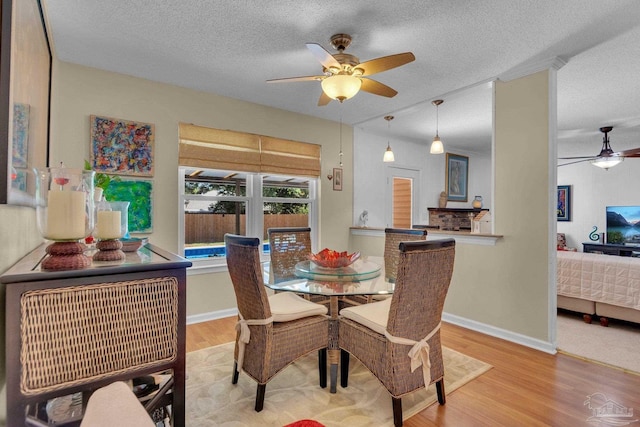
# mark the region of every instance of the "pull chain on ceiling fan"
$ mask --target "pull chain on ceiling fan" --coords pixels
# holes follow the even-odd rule
[[[323,67],[322,74],[318,75],[284,78],[267,80],[268,83],[309,81],[320,81],[323,91],[318,102],[318,106],[323,106],[334,100],[341,102],[354,96],[361,90],[380,96],[393,97],[398,92],[390,87],[368,77],[368,76],[392,69],[406,64],[415,60],[413,53],[408,52],[381,57],[360,63],[356,56],[343,52],[351,44],[352,38],[347,34],[334,34],[330,40],[331,44],[339,52],[332,55],[320,45],[316,43],[306,43],[307,47]]]

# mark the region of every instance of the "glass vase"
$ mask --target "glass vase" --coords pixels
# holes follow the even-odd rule
[[[122,249],[123,245],[120,239],[128,233],[128,209],[130,202],[116,201],[111,202],[103,201],[98,204],[95,235],[98,241],[95,247],[100,251],[93,255],[93,261],[116,261],[125,259],[125,255]]]
[[[78,241],[92,234],[95,224],[94,197],[94,172],[80,169],[62,167],[36,170],[36,215],[38,229],[44,238],[54,242],[45,249],[48,255],[41,264],[42,268],[48,270],[64,270],[84,268],[91,264],[91,259],[84,255],[85,245]]]

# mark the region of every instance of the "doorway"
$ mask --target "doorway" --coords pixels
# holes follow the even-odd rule
[[[399,228],[411,228],[412,224],[416,223],[419,216],[419,207],[417,203],[418,197],[420,190],[420,171],[415,169],[406,168],[394,166],[387,166],[386,173],[386,181],[385,202],[386,200],[385,219],[386,227]]]

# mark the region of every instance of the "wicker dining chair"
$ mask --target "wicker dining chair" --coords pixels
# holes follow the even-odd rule
[[[309,255],[312,253],[311,240],[311,228],[305,227],[289,227],[287,228],[269,228],[267,231],[270,247],[270,265],[276,280],[294,277],[295,266],[298,262],[309,259]]]
[[[376,376],[392,396],[393,417],[395,426],[402,426],[402,396],[435,382],[438,400],[441,405],[445,404],[444,369],[440,336],[440,326],[443,307],[452,276],[455,254],[455,241],[450,239],[427,241],[412,241],[400,243],[396,285],[392,297],[386,300],[342,309],[339,318],[339,346],[341,350],[341,386],[348,387],[349,356],[353,355]]]
[[[295,276],[295,265],[301,261],[308,260],[312,252],[311,237],[311,228],[307,227],[285,227],[281,228],[270,228],[267,230],[270,246],[270,265],[274,280],[277,282],[290,279]],[[329,305],[329,297],[321,295],[312,295],[299,293],[298,295],[313,302]]]
[[[328,311],[326,306],[308,301],[290,292],[285,292],[268,296],[263,281],[259,250],[259,239],[236,235],[226,234],[225,239],[227,265],[236,296],[238,311],[237,333],[234,354],[234,369],[231,382],[237,385],[240,369],[258,383],[255,406],[257,413],[263,409],[266,385],[277,373],[298,359],[314,351],[318,350],[320,386],[325,388],[327,379]]]
[[[395,281],[395,276],[397,269],[399,254],[399,243],[405,241],[426,240],[428,231],[425,229],[412,229],[390,228],[385,228],[385,244],[384,248],[385,276],[391,282]]]

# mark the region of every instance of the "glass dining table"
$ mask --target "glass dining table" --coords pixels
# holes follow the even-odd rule
[[[319,295],[328,297],[330,318],[329,327],[328,357],[330,366],[330,393],[336,393],[338,365],[340,354],[338,339],[338,314],[340,309],[374,300],[377,297],[392,295],[395,284],[385,280],[383,257],[363,256],[348,267],[334,268],[321,268],[309,260],[302,261],[296,264],[294,271],[280,274],[272,269],[270,262],[263,263],[263,278],[265,286],[275,291],[285,291],[311,295]]]

